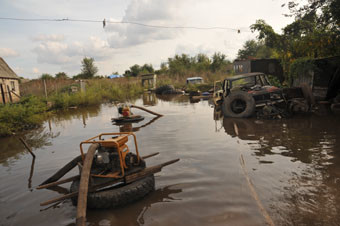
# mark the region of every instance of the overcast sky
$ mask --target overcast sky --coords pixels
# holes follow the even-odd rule
[[[31,18],[104,20],[115,22],[124,21],[140,22],[144,24],[168,26],[223,27],[232,28],[227,30],[164,29],[146,27],[129,24],[117,24],[109,23],[104,29],[101,23],[63,22],[31,22],[0,20],[0,55],[18,75],[28,78],[37,78],[43,73],[55,74],[62,71],[71,76],[80,73],[81,61],[83,57],[93,57],[101,75],[108,75],[116,71],[122,73],[134,64],[151,63],[156,69],[169,57],[183,53],[194,55],[198,53],[204,53],[210,56],[215,52],[220,52],[226,54],[229,60],[233,60],[245,41],[256,37],[256,33],[251,33],[248,27],[258,19],[263,19],[272,26],[278,32],[293,19],[282,16],[289,10],[280,6],[288,0],[240,0],[236,1],[218,0],[56,0],[0,0],[0,17]],[[237,33],[237,29],[241,29],[241,33]]]

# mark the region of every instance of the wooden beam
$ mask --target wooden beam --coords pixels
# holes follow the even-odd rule
[[[35,154],[34,154],[29,146],[23,138],[19,137],[19,139],[30,153],[34,159],[36,157]]]
[[[43,185],[50,183],[55,182],[58,180],[71,170],[76,166],[78,165],[76,164],[82,160],[81,155],[78,156],[72,160],[59,170],[53,175],[40,184],[40,186]]]
[[[160,153],[158,152],[154,153],[141,157],[143,158],[141,159],[146,159],[157,155]]]
[[[81,177],[78,175],[65,179],[50,183],[38,186],[36,189],[42,189],[51,187],[62,184],[76,180],[77,180]]]
[[[90,172],[93,161],[94,156],[96,151],[99,146],[98,142],[95,144],[91,144],[86,154],[85,160],[84,160],[82,169],[81,174],[79,188],[79,192],[77,206],[77,210],[76,225],[79,226],[85,226],[86,224],[86,217],[87,203],[88,187],[90,175]]]

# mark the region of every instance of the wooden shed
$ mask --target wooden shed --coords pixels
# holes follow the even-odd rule
[[[8,103],[15,102],[19,101],[20,97],[19,83],[19,79],[20,79],[16,74],[8,65],[4,60],[4,59],[0,57],[0,103],[4,103],[2,104]]]

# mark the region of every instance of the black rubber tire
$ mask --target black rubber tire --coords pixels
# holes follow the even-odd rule
[[[155,182],[154,177],[155,176],[151,175],[134,182],[130,184],[111,189],[92,193],[88,193],[87,207],[94,209],[103,209],[112,208],[116,207],[123,206],[136,201],[142,198],[148,194],[155,189]],[[79,187],[79,180],[77,180],[72,182],[70,189],[70,192],[78,191]],[[72,204],[77,205],[77,197],[72,197]]]
[[[254,114],[256,106],[255,101],[251,94],[241,91],[236,91],[238,92],[233,92],[230,94],[224,99],[222,107],[224,116],[225,117],[242,118],[246,118],[251,116]],[[235,101],[238,101],[244,103],[245,107],[244,108],[241,112],[237,112],[233,111],[232,106]]]

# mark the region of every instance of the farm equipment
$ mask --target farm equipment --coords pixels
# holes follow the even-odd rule
[[[149,193],[154,190],[155,183],[153,174],[161,171],[163,167],[179,161],[179,159],[172,160],[152,167],[146,167],[145,159],[160,154],[156,153],[141,157],[139,153],[135,134],[128,132],[123,133],[104,133],[84,141],[80,143],[80,149],[81,155],[72,160],[52,176],[41,184],[37,189],[47,188],[51,188],[67,182],[72,182],[69,194],[41,203],[41,205],[47,205],[58,202],[71,197],[72,202],[77,205],[77,225],[85,225],[86,219],[86,208],[109,208],[121,206],[141,199]],[[64,180],[58,180],[62,177],[74,167],[78,165],[80,174]],[[130,149],[127,145],[129,137],[133,137],[134,145],[134,153]],[[87,153],[84,153],[83,148],[85,144],[90,144]]]
[[[129,105],[124,104],[120,104],[118,107],[118,114],[123,115],[120,117],[111,119],[112,121],[113,122],[117,124],[128,123],[140,122],[140,121],[144,120],[144,117],[140,115],[135,115],[131,112],[131,108],[137,108],[139,109],[147,112],[160,117],[160,116],[164,116],[162,115],[157,113],[142,107],[137,106],[133,105],[127,106]]]

